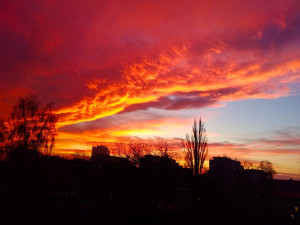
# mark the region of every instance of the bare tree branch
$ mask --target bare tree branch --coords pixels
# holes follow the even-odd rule
[[[53,110],[53,103],[47,104],[44,108],[34,95],[30,95],[19,99],[16,105],[15,105],[11,114],[11,118],[6,122],[7,140],[5,146],[10,149],[14,149],[20,147],[27,149],[38,151],[44,151],[44,153],[50,154],[55,142],[56,130],[55,125],[57,118]]]
[[[207,141],[206,130],[204,126],[204,122],[200,118],[198,122],[198,125],[196,119],[194,120],[194,124],[193,126],[191,135],[187,134],[186,135],[186,139],[181,141],[184,148],[185,159],[185,163],[186,167],[191,168],[195,177],[196,177],[203,172],[204,163],[206,158],[208,154],[208,148]]]

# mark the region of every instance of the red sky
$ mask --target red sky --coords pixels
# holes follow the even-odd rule
[[[57,112],[62,115],[56,147],[57,152],[68,152],[67,149],[91,149],[92,145],[102,141],[112,141],[120,136],[135,136],[148,139],[167,138],[184,138],[186,132],[190,131],[194,118],[201,115],[207,123],[207,129],[209,136],[211,155],[226,154],[240,159],[257,161],[267,159],[273,162],[282,176],[299,179],[300,120],[295,114],[298,110],[300,84],[300,1],[266,1],[125,1],[82,1],[77,0],[61,1],[10,1],[3,0],[1,4],[0,15],[0,108],[0,117],[7,118],[12,106],[18,97],[34,92],[42,102],[54,102]],[[257,133],[250,132],[248,127],[255,126]],[[254,108],[253,113],[248,113]]]

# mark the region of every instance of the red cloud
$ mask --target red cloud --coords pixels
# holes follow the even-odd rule
[[[300,78],[291,72],[299,71],[298,51],[299,41],[299,6],[296,1],[272,2],[272,7],[260,7],[261,1],[242,2],[238,4],[219,1],[212,3],[195,1],[166,3],[160,2],[97,2],[68,1],[63,3],[54,1],[37,1],[14,3],[10,1],[3,1],[0,27],[1,39],[1,52],[5,55],[0,62],[1,70],[1,95],[5,98],[11,97],[8,90],[25,88],[38,93],[44,101],[54,101],[59,109],[63,108],[65,112],[74,112],[77,106],[77,115],[67,116],[66,120],[73,122],[97,119],[102,112],[104,116],[119,112],[136,103],[144,103],[156,101],[176,92],[202,91],[209,92],[225,88],[238,87],[239,91],[229,96],[220,96],[224,99],[236,99],[252,97],[276,97],[288,94],[288,89],[284,81],[292,76],[291,82]],[[263,87],[256,88],[262,82],[269,82],[267,89]],[[1,107],[9,107],[12,103],[1,101]],[[98,110],[103,107],[107,108],[104,112]],[[185,106],[180,103],[175,109]],[[123,98],[123,103],[117,102]],[[1,115],[7,117],[6,112]],[[286,91],[281,91],[284,86]],[[93,106],[89,107],[91,101]]]
[[[80,0],[58,1],[21,1],[17,2],[3,0],[1,4],[0,25],[0,51],[2,55],[0,62],[0,117],[7,117],[11,107],[17,98],[30,92],[35,92],[43,102],[53,101],[61,117],[60,128],[61,142],[61,148],[71,148],[70,140],[79,139],[76,148],[80,148],[90,141],[94,143],[101,138],[112,138],[111,132],[117,129],[128,132],[135,126],[146,131],[150,123],[153,126],[164,122],[163,115],[156,120],[150,116],[137,120],[125,116],[130,113],[153,108],[170,112],[183,109],[190,109],[213,106],[222,101],[230,101],[252,98],[275,98],[289,95],[293,92],[299,93],[299,90],[293,90],[291,84],[300,83],[300,28],[300,4],[294,0],[262,2],[257,0],[251,1],[175,1],[94,1],[84,2]],[[282,138],[277,140],[261,139],[255,144],[266,146],[297,146],[299,142]],[[228,144],[222,146],[212,145],[218,149],[225,148],[245,155],[255,152],[248,146],[232,146]],[[126,122],[119,126],[104,119],[126,118]],[[295,154],[294,150],[276,149],[282,154]],[[99,121],[104,123],[101,135],[96,133]],[[262,148],[260,153],[273,154],[269,149]],[[87,121],[94,121],[94,127]],[[141,113],[133,116],[140,117]]]

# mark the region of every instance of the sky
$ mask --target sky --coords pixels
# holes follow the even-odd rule
[[[194,118],[202,117],[208,134],[209,151],[208,159],[214,156],[224,155],[244,161],[258,162],[262,160],[270,160],[278,172],[276,177],[282,179],[300,179],[300,4],[299,0],[207,1],[167,1],[135,1],[131,0],[125,1],[68,0],[64,1],[48,0],[41,1],[35,0],[20,1],[14,0],[2,0],[0,10],[0,118],[7,119],[18,98],[33,93],[44,103],[53,102],[56,112],[60,117],[55,147],[53,151],[60,154],[68,154],[77,150],[90,151],[92,146],[104,142],[113,142],[120,137],[132,137],[155,141],[165,139],[176,146],[191,130]]]

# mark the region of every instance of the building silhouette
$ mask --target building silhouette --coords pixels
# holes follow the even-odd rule
[[[234,160],[228,157],[212,157],[214,158],[209,161],[209,173],[212,178],[216,183],[219,190],[219,191],[224,192],[229,192],[233,191],[236,186],[241,180],[243,169],[240,162],[236,160]]]
[[[103,156],[104,155],[109,156],[110,154],[110,152],[107,146],[100,145],[102,146],[93,146],[92,149],[92,157],[97,157],[99,155]]]
[[[92,149],[91,160],[94,161],[101,161],[105,160],[110,156],[110,152],[107,146],[103,146],[101,145],[99,146],[93,146]]]
[[[175,169],[182,168],[175,160],[170,158],[157,156],[151,155],[145,155],[145,156],[141,158],[141,167],[151,169],[153,170],[158,169]]]

